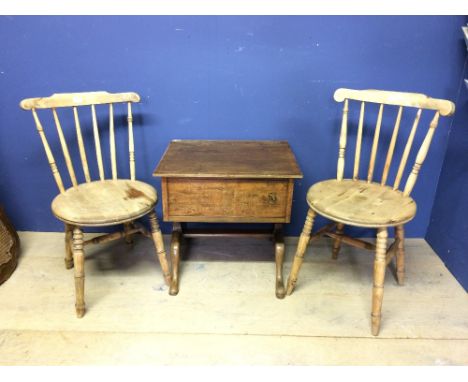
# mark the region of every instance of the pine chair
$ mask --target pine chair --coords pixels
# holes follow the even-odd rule
[[[51,206],[53,214],[65,224],[65,265],[67,269],[75,268],[76,315],[82,318],[85,312],[84,287],[84,245],[101,243],[125,237],[127,242],[131,242],[133,234],[140,233],[153,239],[166,284],[170,285],[170,274],[161,232],[154,209],[157,202],[157,192],[151,185],[135,180],[135,163],[132,114],[132,103],[140,101],[140,96],[135,93],[126,93],[88,92],[82,93],[55,94],[50,97],[24,99],[20,104],[21,108],[31,111],[56,183],[60,192],[54,199]],[[127,103],[128,137],[130,172],[130,179],[119,179],[117,171],[116,148],[114,126],[114,105],[118,103]],[[71,184],[70,188],[66,189],[36,109],[51,109]],[[72,108],[75,125],[77,141],[85,182],[80,184],[77,179],[66,139],[59,118],[57,108]],[[77,107],[89,107],[91,114],[94,143],[99,174],[99,180],[91,180],[83,137]],[[111,178],[106,180],[104,170],[96,111],[96,105],[109,104],[109,127]],[[120,225],[124,227],[123,232],[115,232],[84,241],[82,227],[94,227]],[[148,215],[151,227],[151,234],[136,219]]]
[[[397,280],[400,286],[404,283],[405,266],[404,261],[404,225],[414,217],[416,212],[416,204],[410,195],[416,182],[421,167],[425,159],[440,116],[448,116],[454,113],[455,105],[448,100],[432,99],[422,94],[372,90],[338,89],[334,94],[335,101],[344,103],[339,144],[339,153],[337,169],[337,178],[316,183],[308,190],[307,201],[309,208],[302,233],[299,240],[287,285],[287,295],[291,294],[295,287],[305,251],[309,242],[322,236],[327,236],[333,238],[332,258],[337,258],[342,242],[356,247],[375,251],[371,322],[373,335],[378,335],[380,328],[384,281],[386,267],[396,255]],[[366,180],[359,180],[359,169],[364,120],[365,103],[380,103],[374,134]],[[381,127],[384,105],[395,105],[399,107],[386,155],[380,183],[373,181],[374,171]],[[386,185],[397,139],[404,106],[418,109],[397,170],[393,186]],[[360,110],[356,138],[353,177],[348,179],[344,177],[346,143],[347,143],[348,100],[360,101]],[[424,139],[417,153],[416,158],[403,190],[399,190],[400,184],[423,109],[436,110]],[[344,225],[373,228],[377,230],[376,244],[343,235]],[[334,221],[311,235],[314,219],[317,214]],[[387,250],[387,230],[390,226],[395,228],[395,240]]]

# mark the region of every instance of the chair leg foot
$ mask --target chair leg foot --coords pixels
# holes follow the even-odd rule
[[[82,318],[84,316],[85,312],[85,310],[86,310],[84,305],[78,306],[79,305],[75,305],[76,313],[77,318]]]
[[[66,269],[70,269],[73,268],[74,264],[72,259],[68,259],[66,258],[64,259],[65,267]]]
[[[75,273],[74,277],[75,279],[75,305],[77,317],[80,318],[84,316],[85,310],[84,287],[85,282],[84,265],[83,237],[82,229],[75,227],[73,231],[73,250]]]
[[[379,228],[377,233],[376,250],[374,265],[374,282],[372,296],[372,311],[371,315],[372,327],[372,333],[375,337],[379,334],[381,319],[381,310],[383,298],[385,274],[386,268],[386,260],[387,240],[388,234],[386,228]]]
[[[177,279],[176,281],[173,281],[170,286],[169,295],[174,296],[178,295],[179,291],[179,287]]]
[[[81,318],[83,317],[85,313],[85,309],[83,308],[77,308],[76,311],[77,318]]]
[[[295,288],[295,287],[297,280],[295,280],[290,277],[289,276],[287,282],[286,295],[291,295]]]
[[[404,272],[401,273],[397,271],[397,277],[398,285],[403,286],[404,286],[405,280],[405,276]]]
[[[371,314],[372,335],[374,336],[378,336],[380,329],[381,315],[376,316],[372,315]]]
[[[292,266],[288,280],[286,294],[289,295],[293,292],[297,281],[298,274],[302,264],[304,255],[309,241],[312,229],[315,216],[315,212],[311,209],[309,209],[304,225],[303,230],[300,236]]]

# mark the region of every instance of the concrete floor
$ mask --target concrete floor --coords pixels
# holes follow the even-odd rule
[[[63,234],[20,232],[22,252],[17,270],[0,288],[0,365],[54,364],[182,364],[339,365],[468,365],[468,296],[423,239],[407,240],[407,281],[404,287],[397,286],[390,268],[386,275],[381,334],[375,339],[370,333],[370,312],[373,254],[344,245],[338,261],[330,260],[330,242],[326,239],[315,242],[309,247],[295,292],[284,300],[275,299],[272,242],[256,239],[193,239],[181,267],[181,287],[178,297],[169,296],[158,265],[153,258],[152,242],[140,236],[131,247],[121,241],[88,247],[85,266],[87,313],[83,319],[75,318],[73,270],[65,270],[63,260]],[[285,279],[288,274],[295,246],[292,238],[286,252]]]

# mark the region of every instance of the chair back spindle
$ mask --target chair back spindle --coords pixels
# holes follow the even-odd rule
[[[384,105],[398,106],[398,111],[387,151],[380,181],[381,186],[386,185],[391,168],[401,124],[404,107],[418,108],[417,112],[403,152],[401,157],[393,186],[394,191],[399,189],[409,155],[414,142],[415,134],[421,118],[422,110],[435,110],[435,114],[429,126],[428,130],[416,156],[415,162],[405,184],[403,191],[404,195],[410,195],[415,185],[421,167],[427,155],[440,116],[451,116],[455,110],[455,105],[449,100],[429,98],[425,94],[371,90],[338,89],[333,96],[337,102],[344,102],[342,121],[339,143],[339,150],[337,172],[337,179],[341,181],[344,177],[344,168],[349,105],[349,100],[361,102],[356,140],[356,149],[354,159],[354,167],[352,179],[357,181],[359,177],[359,169],[361,157],[361,152],[365,107],[365,103],[372,103],[379,104],[379,108],[370,155],[367,179],[368,183],[373,182],[374,173],[379,145],[379,138],[381,134],[381,128],[383,117]]]
[[[371,152],[371,156],[369,164],[367,182],[369,183],[372,181],[374,169],[375,167],[375,163],[377,152],[381,126],[382,121],[383,109],[384,105],[380,104],[374,135],[373,143]]]
[[[114,127],[114,118],[113,105],[111,102],[109,105],[109,131],[110,149],[111,161],[112,177],[115,181],[117,179],[117,175],[116,154],[115,140]]]
[[[77,107],[73,106],[74,119],[75,123],[77,139],[81,161],[82,163],[83,172],[87,183],[91,182],[86,153],[83,140],[80,123],[78,113]]]
[[[362,136],[364,118],[365,108],[365,102],[361,102],[360,114],[359,119],[358,129],[356,141],[355,157],[354,166],[353,180],[357,180],[359,176],[360,154],[361,150]]]
[[[398,112],[393,131],[386,158],[386,159],[383,172],[381,181],[381,185],[385,185],[387,180],[389,171],[391,164],[395,147],[402,116],[403,107],[401,106],[400,105]]]
[[[93,104],[91,105],[92,117],[93,131],[94,137],[96,156],[98,167],[99,172],[100,180],[104,180],[105,178],[101,149],[99,132],[96,114],[95,105]]]
[[[77,182],[71,158],[69,152],[67,143],[64,136],[63,132],[57,112],[55,108],[52,108],[53,116],[57,130],[63,153],[65,161],[73,187],[77,187]]]
[[[100,181],[105,179],[104,165],[102,155],[98,123],[96,112],[96,105],[109,104],[109,138],[112,180],[118,179],[117,166],[117,158],[115,137],[114,104],[121,103],[127,103],[127,111],[129,148],[130,176],[131,180],[135,180],[135,159],[133,133],[133,124],[131,104],[140,101],[139,94],[133,93],[87,92],[89,93],[71,93],[55,94],[49,97],[41,98],[31,98],[22,100],[20,104],[21,108],[32,111],[34,121],[44,147],[47,158],[57,185],[61,193],[66,191],[62,178],[57,166],[53,153],[49,144],[42,124],[37,113],[37,109],[51,109],[62,151],[72,186],[76,187],[79,185],[71,157],[68,144],[58,115],[57,108],[72,107],[79,153],[85,181],[89,183],[91,179],[80,120],[77,107],[90,106],[95,151]]]

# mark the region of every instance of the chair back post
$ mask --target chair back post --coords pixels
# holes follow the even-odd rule
[[[84,176],[86,182],[92,182],[78,113],[78,107],[85,106],[91,107],[92,127],[100,181],[104,180],[105,176],[96,110],[96,105],[109,104],[109,137],[112,179],[118,179],[115,139],[114,118],[114,103],[128,103],[128,117],[130,164],[130,178],[135,181],[135,168],[132,115],[131,110],[131,103],[141,101],[138,93],[111,93],[100,91],[98,92],[52,94],[50,97],[25,99],[20,102],[20,107],[25,110],[31,110],[36,127],[42,141],[51,170],[60,192],[65,192],[65,188],[53,154],[45,134],[43,126],[38,116],[37,109],[51,109],[67,169],[69,173],[71,183],[73,187],[77,187],[78,183],[67,143],[57,109],[69,107],[73,109],[73,115],[79,152]]]
[[[133,126],[133,122],[132,109],[131,102],[128,102],[127,118],[128,124],[128,129],[129,151],[129,158],[130,176],[131,180],[135,180],[135,160],[134,145]]]
[[[339,146],[339,155],[337,167],[337,180],[343,180],[345,161],[345,156],[347,136],[347,130],[348,108],[348,101],[349,100],[345,99],[343,108],[342,117],[342,122],[340,135]]]
[[[412,128],[409,135],[400,163],[393,187],[394,190],[398,190],[402,177],[412,145],[417,128],[419,124],[420,118],[422,113],[422,109],[419,109],[417,113],[413,122]]]
[[[435,114],[430,124],[426,135],[418,151],[415,162],[408,177],[403,191],[404,195],[410,195],[415,185],[421,167],[428,153],[440,116],[451,116],[455,110],[455,105],[449,100],[431,98],[423,94],[374,90],[357,90],[341,88],[335,91],[334,96],[335,101],[344,103],[342,124],[339,143],[339,153],[337,179],[342,181],[344,169],[348,114],[348,101],[360,101],[361,105],[356,142],[356,149],[353,175],[352,180],[358,180],[364,116],[365,103],[373,103],[380,104],[379,108],[370,157],[367,178],[368,183],[372,183],[379,144],[379,139],[383,115],[384,105],[399,106],[387,152],[380,182],[381,186],[386,185],[394,154],[396,143],[400,127],[404,107],[409,107],[418,109],[401,158],[393,186],[394,191],[399,188],[421,116],[423,109],[434,110]]]
[[[64,193],[65,190],[61,176],[56,164],[55,159],[49,145],[43,128],[36,111],[35,108],[31,108],[36,127],[41,139],[51,170],[57,185],[59,189],[60,193]]]
[[[414,164],[412,170],[407,179],[404,190],[404,195],[409,195],[413,189],[415,184],[421,167],[427,155],[433,136],[438,124],[440,114],[437,110],[431,122],[427,133],[419,150]]]

